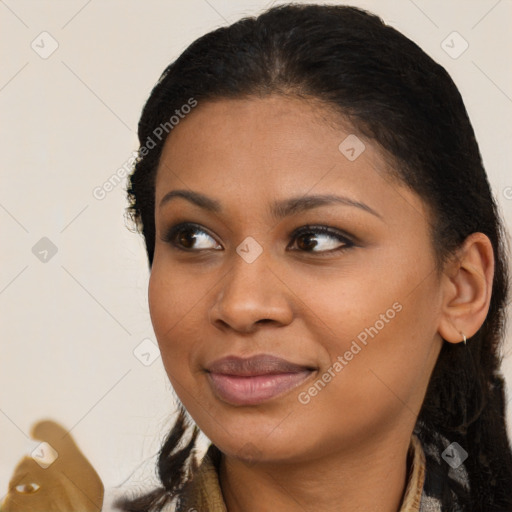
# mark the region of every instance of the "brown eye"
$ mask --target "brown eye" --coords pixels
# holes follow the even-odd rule
[[[220,245],[216,241],[216,240],[203,229],[195,224],[185,223],[174,226],[167,232],[163,238],[163,241],[171,244],[175,247],[182,250],[187,251],[205,250],[208,249],[219,250]]]
[[[193,245],[196,239],[196,237],[192,234],[192,230],[188,229],[179,232],[176,238],[177,242],[183,246],[188,249],[193,248]]]
[[[314,248],[318,243],[319,242],[312,240],[314,239],[314,235],[310,234],[304,234],[297,238],[297,245],[300,249],[307,250]]]
[[[329,253],[347,249],[355,245],[350,239],[339,232],[325,226],[307,226],[296,231],[292,237],[300,251],[312,253]],[[319,248],[318,251],[313,249]]]

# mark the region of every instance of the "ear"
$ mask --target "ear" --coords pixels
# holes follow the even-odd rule
[[[463,334],[468,339],[474,335],[484,322],[488,312],[491,297],[494,272],[494,254],[491,242],[487,236],[482,233],[474,233],[467,237],[462,246],[454,257],[446,264],[442,278],[442,298],[441,315],[438,330],[443,339],[451,343],[457,343],[463,341]]]

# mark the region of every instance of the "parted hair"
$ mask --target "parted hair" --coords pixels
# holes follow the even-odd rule
[[[138,127],[141,149],[150,136],[157,144],[149,151],[140,151],[128,184],[129,216],[144,237],[150,268],[153,260],[155,240],[155,178],[164,143],[173,131],[158,140],[153,131],[163,124],[192,97],[200,104],[209,100],[241,98],[274,94],[317,100],[349,122],[356,132],[374,141],[392,159],[394,177],[418,194],[431,211],[431,237],[439,272],[471,233],[482,232],[490,239],[494,251],[495,267],[489,312],[481,328],[464,344],[443,343],[414,429],[423,444],[433,446],[439,455],[445,448],[440,439],[458,442],[470,454],[465,463],[469,480],[469,490],[457,489],[464,511],[512,511],[512,455],[505,422],[505,387],[500,368],[505,330],[506,306],[509,280],[506,236],[484,167],[473,129],[459,91],[447,72],[412,41],[375,15],[355,7],[287,4],[271,8],[256,17],[248,17],[210,32],[196,40],[164,70],[144,106]],[[190,482],[197,467],[194,448],[199,429],[187,421],[185,412],[181,406],[178,419],[163,443],[158,462],[158,473],[162,486],[140,497],[123,499],[119,504],[124,510],[135,512],[160,510],[177,497]],[[450,493],[444,493],[443,510],[451,510]],[[448,473],[448,464],[438,464],[438,471]]]

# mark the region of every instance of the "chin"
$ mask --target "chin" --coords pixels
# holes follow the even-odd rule
[[[232,416],[225,421],[217,416],[218,423],[213,424],[207,419],[208,424],[201,429],[214,445],[218,447],[220,451],[229,456],[249,463],[289,461],[301,458],[302,452],[307,452],[310,448],[314,450],[315,439],[311,436],[305,436],[305,432],[312,431],[303,424],[287,423],[286,414],[282,414],[277,417],[266,417],[260,412],[250,418],[237,418]]]

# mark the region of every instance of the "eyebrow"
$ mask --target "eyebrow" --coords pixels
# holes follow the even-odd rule
[[[330,194],[323,194],[319,195],[300,196],[274,202],[271,206],[271,214],[275,219],[279,219],[322,206],[334,204],[341,204],[358,208],[382,219],[381,215],[369,206],[364,203],[351,199],[347,197]],[[173,199],[180,197],[187,200],[201,208],[214,213],[219,213],[223,210],[220,202],[201,193],[188,190],[173,190],[164,195],[158,207],[161,208]]]

